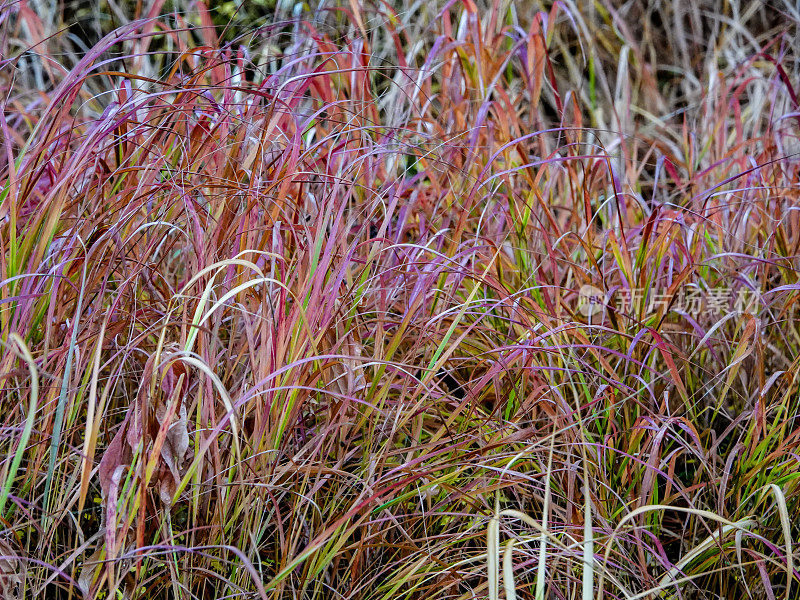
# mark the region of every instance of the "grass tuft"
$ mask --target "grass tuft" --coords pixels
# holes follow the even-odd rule
[[[800,334],[797,327],[800,292],[800,15],[791,2],[727,1],[556,2],[500,0],[307,2],[0,2],[0,278],[0,597],[87,598],[497,599],[796,598],[800,592]]]

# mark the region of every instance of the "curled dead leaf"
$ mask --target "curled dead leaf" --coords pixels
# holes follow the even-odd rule
[[[12,541],[0,539],[0,597],[3,600],[16,600],[22,598],[25,587],[25,580],[27,572],[27,566]]]

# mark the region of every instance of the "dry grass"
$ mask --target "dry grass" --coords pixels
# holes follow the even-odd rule
[[[790,2],[480,2],[326,2],[321,6],[257,3],[209,12],[201,2],[108,4],[112,19],[42,1],[0,3],[0,409],[2,413],[0,588],[10,598],[340,598],[355,599],[800,598],[800,388],[800,334],[797,329],[800,209],[800,16]],[[592,312],[584,302],[588,289],[597,289],[603,303]]]

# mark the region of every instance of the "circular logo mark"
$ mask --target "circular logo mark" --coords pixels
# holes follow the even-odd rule
[[[605,296],[602,290],[592,285],[583,285],[578,292],[578,311],[583,315],[588,317],[602,312],[605,307]]]

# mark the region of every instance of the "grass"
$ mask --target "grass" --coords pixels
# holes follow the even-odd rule
[[[215,11],[201,2],[149,2],[85,5],[13,1],[0,4],[0,409],[2,413],[0,476],[0,587],[6,597],[387,599],[800,598],[800,334],[797,327],[800,257],[799,14],[790,2],[428,2],[222,3]]]

